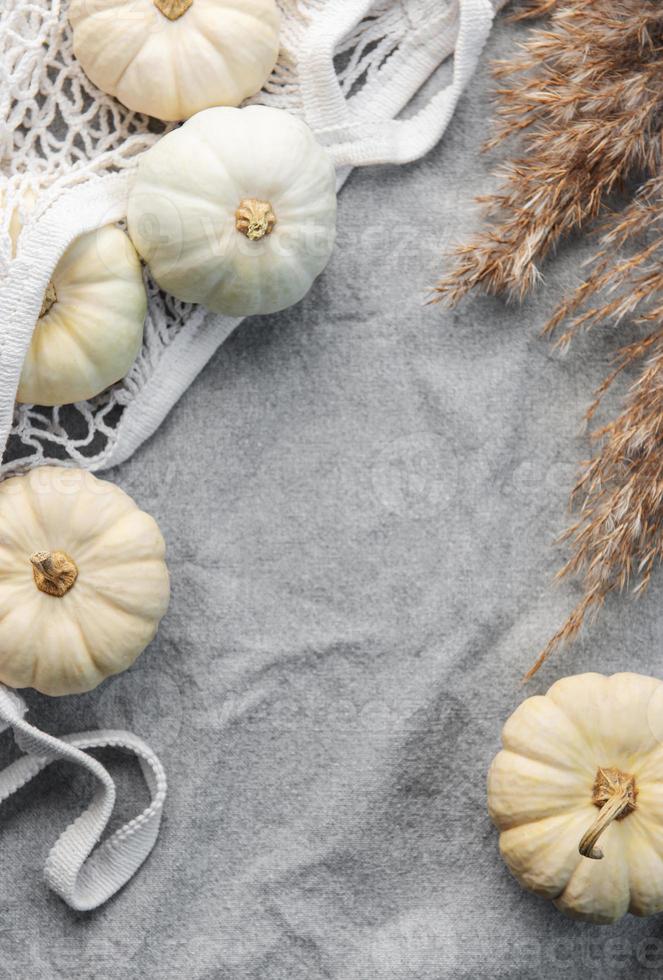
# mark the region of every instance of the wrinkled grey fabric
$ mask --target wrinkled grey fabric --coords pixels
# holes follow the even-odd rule
[[[30,719],[56,734],[100,726],[132,727],[161,753],[171,787],[160,840],[142,872],[104,908],[78,916],[44,888],[40,873],[48,848],[92,790],[85,777],[56,764],[0,809],[2,977],[157,978],[161,980],[412,980],[659,976],[663,960],[662,919],[626,919],[612,928],[576,924],[518,886],[501,862],[485,803],[485,776],[505,719],[526,694],[542,691],[560,675],[586,670],[661,673],[661,578],[641,602],[615,597],[578,647],[553,659],[526,690],[519,678],[575,600],[575,586],[551,587],[563,554],[552,543],[565,524],[566,497],[578,462],[588,452],[581,416],[621,337],[618,330],[600,330],[560,358],[538,332],[560,294],[576,281],[588,244],[571,242],[546,269],[545,283],[522,308],[475,297],[453,313],[423,303],[443,265],[442,252],[479,223],[473,196],[492,187],[495,159],[478,155],[489,124],[489,76],[485,67],[463,100],[441,146],[420,164],[353,173],[341,196],[338,246],[328,270],[304,302],[283,314],[245,322],[219,352],[152,440],[129,463],[109,474],[159,520],[168,543],[174,598],[157,640],[130,671],[85,696],[51,700],[29,692]],[[145,805],[144,790],[129,762],[104,754],[119,782],[118,825]],[[492,54],[505,54],[520,29],[500,23],[490,43]]]

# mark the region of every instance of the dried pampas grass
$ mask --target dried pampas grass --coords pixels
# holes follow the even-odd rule
[[[573,554],[558,576],[578,575],[583,583],[583,596],[559,631],[552,637],[526,676],[531,677],[558,646],[575,639],[587,615],[598,611],[611,591],[625,589],[631,580],[635,580],[635,590],[640,593],[648,586],[655,565],[663,556],[663,329],[623,350],[618,370],[634,360],[648,355],[643,371],[629,393],[625,409],[618,417],[594,433],[598,446],[595,456],[586,466],[574,491],[574,497],[581,500],[578,519],[563,536],[571,545]]]
[[[481,200],[485,207],[487,226],[477,237],[457,250],[455,268],[436,287],[437,296],[455,304],[472,289],[524,298],[539,279],[538,266],[563,238],[598,215],[607,197],[633,175],[655,176],[661,163],[661,110],[663,103],[663,5],[641,0],[543,0],[526,8],[528,15],[553,9],[549,28],[534,30],[515,59],[495,65],[497,78],[511,82],[497,90],[497,132],[488,149],[515,135],[521,138],[521,153],[502,167],[502,189]]]
[[[497,78],[510,81],[498,90],[498,131],[490,146],[515,137],[521,146],[517,157],[503,167],[502,188],[484,200],[487,224],[474,240],[456,250],[453,270],[437,285],[437,298],[455,304],[473,289],[523,299],[539,279],[539,265],[565,235],[603,219],[598,251],[580,288],[561,303],[545,329],[567,347],[579,331],[607,322],[626,320],[644,325],[651,333],[622,349],[587,414],[591,420],[604,393],[622,372],[637,364],[642,372],[630,389],[622,414],[593,433],[595,455],[584,467],[572,497],[578,518],[564,535],[572,554],[559,576],[578,575],[583,585],[583,597],[559,631],[554,635],[526,676],[530,677],[560,644],[575,639],[587,615],[598,612],[610,592],[625,589],[632,581],[638,593],[648,586],[655,565],[663,556],[663,170],[661,157],[663,118],[663,5],[649,0],[535,0],[517,9],[519,18],[550,14],[547,26],[535,28],[514,60],[496,65]],[[608,215],[607,204],[612,194],[634,181],[642,187],[620,214]]]

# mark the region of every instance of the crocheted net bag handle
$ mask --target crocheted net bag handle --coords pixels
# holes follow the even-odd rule
[[[0,465],[0,475],[41,464],[64,461],[93,470],[108,468],[128,458],[154,430],[239,320],[213,315],[162,294],[146,275],[149,303],[143,348],[128,378],[90,402],[49,410],[14,404],[20,372],[51,273],[69,244],[82,233],[123,220],[136,157],[159,137],[152,122],[97,91],[75,62],[63,0],[3,0],[0,26],[0,452],[12,438],[12,459]],[[425,154],[440,139],[475,68],[501,0],[389,0],[278,0],[283,16],[281,57],[270,82],[255,100],[302,115],[331,154],[338,171],[339,189],[354,166],[409,162]],[[26,722],[24,700],[0,684],[0,731],[10,727],[24,755],[0,773],[0,802],[8,798],[53,760],[66,760],[92,773],[98,785],[89,807],[64,831],[46,859],[46,883],[75,910],[91,910],[106,901],[136,873],[157,840],[166,789],[164,768],[148,745],[132,733],[106,730],[54,738]],[[115,786],[107,770],[85,750],[105,746],[120,748],[137,756],[152,800],[146,809],[100,844],[115,803]],[[398,116],[449,55],[454,54],[453,76],[413,116]],[[14,255],[8,227],[13,213],[20,217],[22,229]],[[28,190],[38,203],[28,214],[23,203]]]
[[[383,164],[404,164],[422,157],[439,141],[451,117],[462,92],[473,73],[491,28],[495,10],[490,0],[459,0],[457,7],[438,3],[426,12],[421,8],[419,21],[412,20],[412,27],[390,57],[388,69],[382,78],[379,69],[372,85],[366,85],[354,99],[346,99],[334,65],[334,56],[339,40],[370,14],[373,4],[370,0],[349,4],[342,0],[331,0],[312,23],[303,46],[301,68],[305,116],[319,139],[327,147],[338,168]],[[407,119],[395,119],[429,77],[453,51],[455,55],[452,82],[437,92],[417,114]]]
[[[130,732],[107,730],[74,734],[59,738],[46,734],[25,721],[26,704],[14,691],[0,685],[0,731],[12,727],[17,746],[25,753],[0,772],[0,803],[14,794],[53,761],[62,760],[80,767],[95,776],[97,786],[91,803],[62,834],[48,855],[44,872],[46,882],[69,906],[78,911],[89,911],[101,905],[129,881],[150,853],[157,838],[166,794],[166,776],[159,759],[144,741]],[[114,809],[116,794],[114,781],[102,764],[83,750],[111,747],[129,752],[137,757],[151,798],[147,808],[99,844]]]

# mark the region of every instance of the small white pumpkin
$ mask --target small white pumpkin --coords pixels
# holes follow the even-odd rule
[[[163,120],[182,120],[205,108],[216,105],[236,106],[260,90],[272,71],[278,57],[280,17],[275,0],[72,0],[68,14],[73,30],[74,53],[88,77],[103,91],[114,96],[130,109],[146,113]]]
[[[47,406],[67,404],[92,398],[125,376],[141,349],[147,300],[139,258],[128,236],[116,226],[110,225],[81,236],[69,246],[55,268],[44,297],[40,313],[24,363],[17,393],[17,402]],[[10,223],[10,232],[15,252],[22,225],[15,210]],[[25,202],[29,209],[34,205],[34,199],[30,194]]]
[[[301,300],[329,260],[334,244],[336,212],[335,172],[331,160],[303,121],[280,110],[257,105],[241,109],[217,107],[201,112],[142,154],[129,200],[128,221],[130,236],[160,286],[180,299],[203,304],[212,311],[237,316],[276,312]]]
[[[40,466],[25,476],[11,478],[0,484],[0,682],[14,688],[32,687],[51,696],[89,691],[106,678],[128,668],[153,638],[169,601],[169,577],[164,559],[165,545],[156,522],[119,488],[82,470]]]
[[[508,867],[523,887],[549,899],[568,916],[596,923],[612,923],[628,912],[644,917],[663,910],[663,681],[627,672],[609,676],[589,673],[561,679],[543,696],[530,697],[508,718],[502,733],[503,748],[494,759],[488,776],[488,806],[492,819],[500,831],[500,851]]]

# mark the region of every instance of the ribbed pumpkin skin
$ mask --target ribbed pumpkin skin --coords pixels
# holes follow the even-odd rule
[[[215,107],[198,114],[142,154],[129,199],[128,224],[132,240],[160,287],[184,301],[200,303],[214,312],[235,316],[274,313],[301,300],[328,262],[334,246],[336,222],[336,175],[331,159],[303,121],[281,110],[260,106],[239,109]],[[237,229],[237,212],[247,198],[269,203],[276,219],[273,230],[259,240],[250,240]]]
[[[32,687],[48,695],[78,694],[96,687],[103,679],[128,668],[154,637],[169,600],[169,576],[165,561],[165,543],[156,522],[119,488],[82,470],[40,466],[25,476],[11,478],[0,484],[0,682],[15,688]],[[36,587],[30,556],[41,551],[64,552],[76,562],[79,576],[71,589],[62,597],[45,594]]]
[[[488,775],[488,805],[490,814],[500,833],[500,851],[508,867],[523,887],[551,900],[568,916],[596,923],[612,923],[628,912],[642,917],[663,911],[663,681],[629,672],[607,676],[591,673],[561,679],[543,696],[528,697],[507,720],[502,733],[503,748],[494,759]],[[601,811],[591,801],[598,768],[614,767],[634,776],[637,789],[636,810],[609,825],[599,841],[605,857],[598,861],[579,855],[578,843]]]
[[[18,402],[50,406],[68,404],[92,398],[123,378],[130,370],[141,348],[147,304],[140,260],[128,236],[118,227],[109,225],[81,236],[72,243],[58,263],[51,278],[57,299],[52,306],[37,322],[21,375],[17,396]]]
[[[172,20],[168,19],[151,0],[70,0],[69,19],[73,28],[74,52],[87,76],[101,90],[115,97],[130,109],[169,121],[183,120],[207,107],[219,105],[236,106],[261,89],[275,65],[279,51],[280,14],[274,0],[194,0],[184,14]]]

